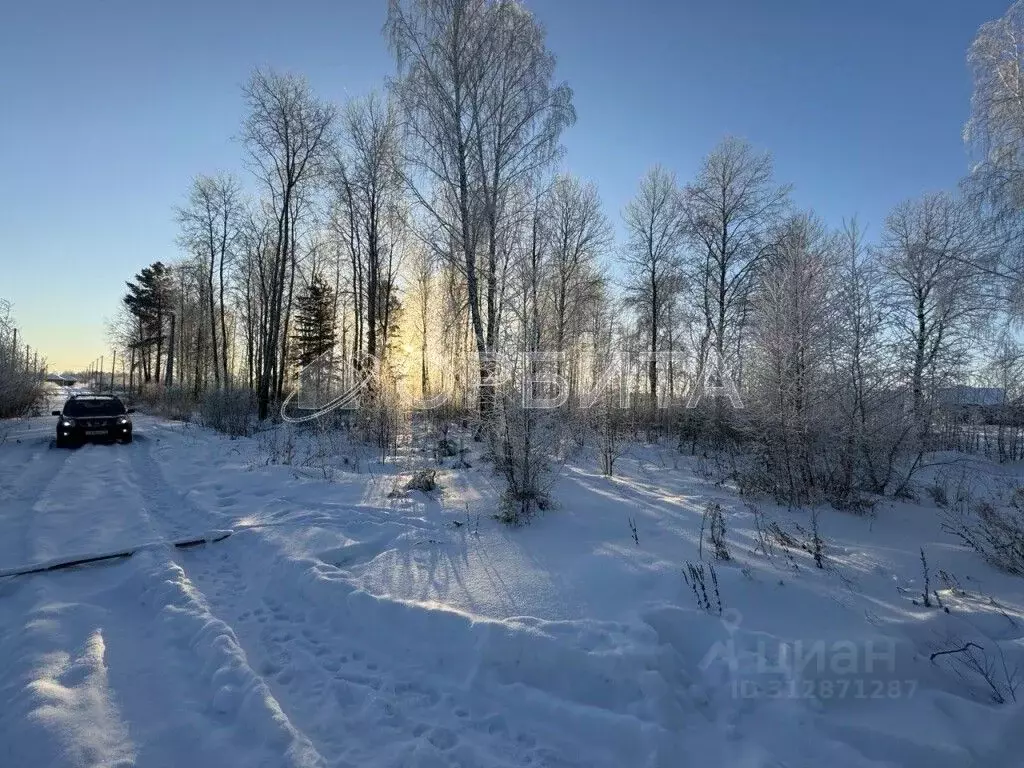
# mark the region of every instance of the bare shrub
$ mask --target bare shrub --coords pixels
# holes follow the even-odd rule
[[[43,383],[34,375],[0,364],[0,418],[8,418],[26,415],[32,412],[33,408],[41,401],[44,395]]]
[[[811,509],[811,528],[810,533],[798,524],[793,524],[803,541],[798,541],[799,548],[811,555],[814,559],[816,567],[824,569],[826,543],[820,532],[819,523],[819,513],[818,509]]]
[[[410,491],[414,490],[429,493],[437,490],[439,486],[436,481],[437,470],[430,468],[426,468],[415,471],[412,477],[406,483],[405,488]]]
[[[191,392],[180,386],[155,386],[145,390],[136,396],[136,400],[148,413],[177,421],[193,421],[196,411],[196,403]]]
[[[947,506],[949,502],[947,489],[944,484],[937,482],[927,487],[927,492],[937,506],[943,507]]]
[[[397,452],[399,435],[406,426],[407,416],[402,410],[397,388],[397,381],[391,370],[386,366],[375,372],[373,386],[369,394],[369,404],[360,408],[360,428],[365,438],[377,449],[380,461],[385,463],[388,457]]]
[[[252,434],[254,427],[254,418],[256,414],[256,399],[254,393],[249,389],[229,390],[220,389],[208,392],[204,395],[199,405],[200,422],[207,427],[234,437],[242,437]]]
[[[284,465],[291,465],[295,462],[296,454],[296,429],[290,424],[283,424],[257,434],[257,448],[256,455],[263,465],[279,464]]]
[[[813,509],[811,514],[812,524],[812,534],[810,542],[811,546],[811,553],[814,558],[816,566],[820,569],[824,568],[824,541],[820,533],[819,524],[819,513],[817,509]]]
[[[951,665],[954,672],[964,682],[980,681],[986,686],[993,701],[999,704],[1018,701],[1016,692],[1020,685],[1021,680],[1019,667],[1011,667],[1002,648],[995,642],[995,655],[990,654],[983,645],[973,642],[964,642],[956,637],[948,637],[945,643],[946,648],[932,653],[929,660],[934,663],[937,658],[941,658]]]
[[[774,547],[769,530],[769,523],[763,510],[759,505],[751,502],[745,502],[745,505],[754,518],[757,541],[754,551],[763,553],[768,559],[774,556]]]
[[[456,460],[450,465],[454,468],[459,468],[464,469],[472,466],[468,460],[469,449],[465,445],[461,435],[458,440],[448,436],[447,433],[435,442],[433,451],[435,462],[439,464],[443,463],[445,459],[453,458]]]
[[[722,615],[723,607],[717,576],[714,566],[710,564],[687,562],[683,572],[684,581],[692,590],[697,606],[704,611],[717,613],[717,615]],[[713,605],[707,586],[709,576],[715,601]]]
[[[28,415],[42,400],[45,394],[44,384],[38,371],[31,370],[27,359],[19,354],[20,349],[16,343],[16,328],[10,313],[10,303],[0,298],[0,418],[7,418]]]
[[[603,475],[610,477],[614,475],[615,463],[625,452],[630,431],[634,423],[632,410],[621,406],[621,393],[616,385],[610,385],[608,389],[587,403],[588,407],[581,422],[579,432],[582,438],[576,441],[580,443],[586,442],[582,436],[589,430],[594,435],[600,469]]]
[[[790,550],[803,548],[801,544],[797,539],[787,532],[775,521],[770,521],[768,525],[768,530],[771,536],[780,547]]]
[[[435,453],[438,459],[449,458],[458,456],[460,452],[460,446],[456,441],[447,437],[443,437],[437,441],[435,448]]]
[[[702,520],[701,538],[699,550],[702,560],[702,552],[704,529],[708,528],[709,538],[714,550],[715,557],[720,560],[725,561],[730,559],[726,538],[726,525],[723,510],[717,502],[708,502],[705,507]]]
[[[930,571],[925,553],[923,547],[920,550],[920,557],[922,568],[923,581],[921,601],[920,603],[916,600],[913,601],[915,605],[920,604],[928,608],[932,607],[932,595],[934,595],[936,606],[944,609],[947,614],[950,610],[944,606],[938,590],[932,591],[931,584]],[[946,574],[943,570],[939,574]]]
[[[983,557],[992,566],[1014,575],[1024,575],[1024,512],[1014,507],[1000,509],[984,500],[972,505],[968,494],[951,507],[944,516],[942,523],[943,530],[957,537]]]

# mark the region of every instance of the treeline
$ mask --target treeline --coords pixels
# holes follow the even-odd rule
[[[944,394],[953,384],[993,382],[1009,402],[1019,397],[1020,350],[1014,335],[1024,270],[1020,257],[1023,105],[1008,89],[1021,64],[1014,41],[1024,29],[1021,5],[980,30],[969,59],[976,86],[967,136],[975,165],[961,188],[905,202],[893,210],[873,243],[853,217],[837,230],[791,203],[791,187],[776,178],[770,155],[737,138],[726,138],[706,156],[694,178],[682,181],[661,165],[649,169],[620,218],[626,239],[618,244],[594,183],[557,170],[563,154],[560,136],[575,120],[572,90],[557,78],[556,60],[534,15],[513,0],[390,0],[385,33],[397,67],[385,90],[338,106],[321,100],[301,77],[257,70],[246,85],[241,134],[258,193],[250,198],[231,176],[198,176],[178,214],[183,259],[173,265],[152,264],[131,280],[113,333],[134,387],[172,386],[200,400],[207,391],[253,393],[259,419],[272,416],[298,369],[333,348],[355,381],[365,376],[378,406],[400,390],[419,398],[447,397],[446,414],[470,418],[491,441],[524,512],[538,502],[544,458],[573,435],[594,434],[609,473],[624,430],[675,434],[684,446],[743,447],[742,482],[797,502],[821,495],[851,504],[862,491],[899,492],[936,440]],[[531,398],[563,380],[566,398],[548,409],[527,408],[508,382],[526,377]]]
[[[46,361],[21,338],[11,312],[11,304],[0,298],[0,419],[26,415],[32,407],[39,403],[43,395],[43,382],[45,374]]]

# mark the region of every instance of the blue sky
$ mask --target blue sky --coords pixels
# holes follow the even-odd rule
[[[242,118],[240,86],[255,65],[304,73],[321,96],[339,102],[377,87],[394,68],[380,33],[386,6],[385,0],[179,0],[171,4],[152,0],[54,1],[6,4],[0,24],[0,261],[0,296],[12,300],[26,341],[48,356],[54,368],[77,368],[108,352],[103,321],[115,313],[125,280],[151,261],[176,259],[174,211],[197,172],[244,171],[241,149],[234,140]],[[1010,0],[674,0],[530,0],[559,59],[559,75],[573,86],[579,121],[566,135],[566,169],[598,182],[608,214],[616,221],[646,168],[659,161],[687,179],[721,137],[734,133],[775,154],[778,179],[795,184],[794,200],[835,223],[856,213],[876,236],[890,207],[909,196],[954,186],[968,165],[960,134],[969,109],[970,85],[964,55],[979,25],[1006,12]]]

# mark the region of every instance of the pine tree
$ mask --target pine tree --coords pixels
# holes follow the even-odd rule
[[[122,300],[129,312],[137,319],[137,337],[134,345],[140,350],[144,379],[147,383],[155,379],[150,364],[150,350],[155,349],[155,378],[158,383],[161,379],[161,359],[164,351],[165,333],[165,323],[173,314],[173,287],[170,269],[158,261],[140,271],[133,281],[126,282],[128,290]],[[168,349],[168,356],[173,353]]]
[[[297,297],[296,306],[293,360],[300,366],[306,366],[333,347],[336,339],[336,319],[334,313],[334,293],[332,288],[320,274],[316,273],[312,277],[304,291]]]

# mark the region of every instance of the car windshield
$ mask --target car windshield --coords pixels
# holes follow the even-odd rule
[[[63,414],[70,417],[103,416],[113,416],[125,414],[125,408],[122,402],[115,398],[100,398],[98,399],[75,399],[67,401],[64,407]]]

